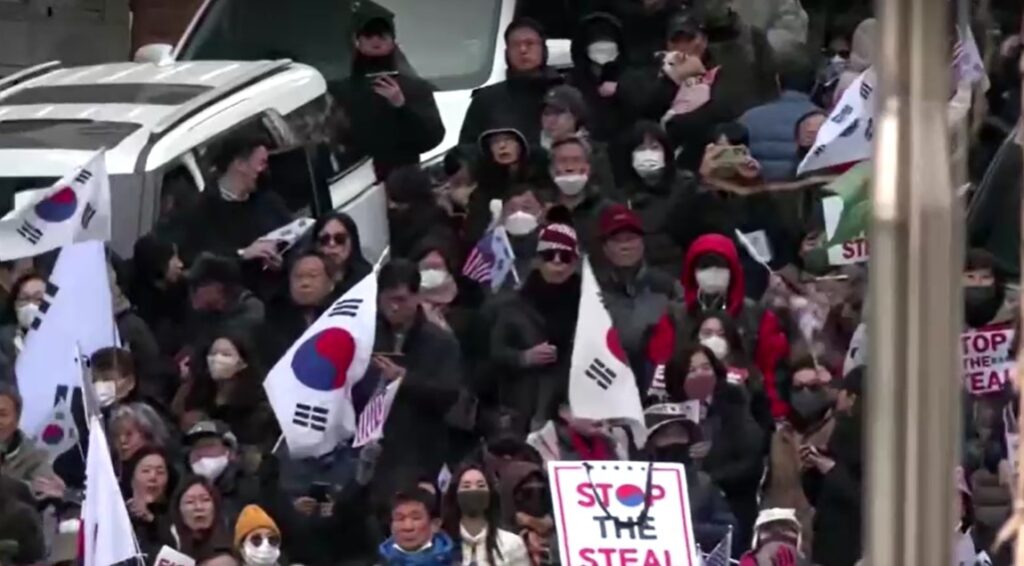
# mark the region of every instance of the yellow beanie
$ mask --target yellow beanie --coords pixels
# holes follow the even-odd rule
[[[250,504],[243,509],[236,523],[234,544],[236,548],[241,547],[246,537],[257,529],[265,528],[271,530],[280,537],[280,531],[272,518],[259,506]]]

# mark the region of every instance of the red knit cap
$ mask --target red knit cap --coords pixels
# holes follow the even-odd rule
[[[563,251],[572,253],[574,256],[578,255],[578,242],[576,232],[570,225],[560,224],[551,224],[543,228],[539,236],[537,248],[537,252],[540,253],[547,251]]]

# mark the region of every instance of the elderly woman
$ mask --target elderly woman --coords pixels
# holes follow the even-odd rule
[[[152,448],[170,450],[170,435],[166,426],[155,410],[145,403],[131,403],[115,407],[110,416],[107,428],[109,443],[114,449],[114,455],[122,472],[127,463],[131,461],[145,448]],[[122,483],[131,482],[121,473]]]

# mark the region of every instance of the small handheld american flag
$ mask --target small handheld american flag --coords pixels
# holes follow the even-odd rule
[[[493,290],[499,289],[511,272],[515,277],[514,266],[515,256],[504,227],[498,226],[488,230],[474,248],[470,251],[462,270],[463,275],[472,280],[482,284],[489,282]]]

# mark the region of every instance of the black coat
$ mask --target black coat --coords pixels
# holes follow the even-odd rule
[[[862,548],[861,522],[862,518],[862,430],[861,415],[851,417],[838,415],[835,429],[829,441],[828,451],[836,464],[830,471],[822,476],[818,498],[815,503],[813,553],[814,562],[825,566],[853,566],[861,556]]]
[[[610,14],[600,13],[590,15],[583,19],[572,44],[573,71],[570,77],[571,84],[579,90],[583,96],[588,110],[586,123],[588,131],[597,140],[608,142],[614,141],[630,123],[629,116],[624,100],[618,91],[610,97],[601,96],[598,90],[601,84],[605,82],[618,83],[625,67],[627,49],[619,20]],[[604,28],[617,30],[618,35],[615,39],[619,47],[620,56],[618,60],[599,67],[590,61],[586,51],[595,24],[599,24]],[[620,85],[624,93],[627,87]]]
[[[459,344],[451,334],[429,322],[420,314],[404,340],[400,350],[403,355],[395,360],[406,369],[406,375],[401,384],[385,424],[381,456],[377,463],[373,489],[376,503],[387,502],[396,489],[426,475],[436,477],[445,461],[449,445],[449,412],[459,399],[463,385],[461,356]],[[379,318],[374,352],[396,352],[396,337],[384,319]]]
[[[269,189],[260,189],[253,193],[248,200],[241,202],[230,202],[223,199],[216,181],[209,184],[200,202],[190,213],[186,221],[188,228],[178,246],[183,260],[189,263],[202,252],[210,252],[216,255],[235,258],[238,250],[249,246],[258,238],[291,221],[290,214],[281,197]]]
[[[25,484],[4,476],[0,476],[0,540],[11,540],[18,543],[18,552],[12,559],[12,564],[28,564],[40,562],[45,556],[46,550],[41,519],[35,508],[35,501]]]
[[[549,89],[563,82],[561,76],[544,66],[538,74],[529,76],[517,75],[510,70],[505,81],[484,87],[474,91],[460,134],[460,143],[477,143],[481,134],[502,122],[513,127],[523,134],[530,145],[538,145],[540,140],[541,117],[544,105],[543,99]]]
[[[348,139],[342,141],[352,145],[361,154],[368,155],[373,158],[380,178],[386,178],[388,172],[399,166],[419,164],[419,155],[436,147],[444,139],[445,129],[434,98],[434,88],[429,82],[417,76],[409,69],[398,68],[399,74],[393,77],[400,87],[405,98],[405,104],[397,109],[373,90],[374,78],[366,76],[380,70],[365,63],[357,56],[350,77],[331,89],[338,102],[345,110],[349,122]]]
[[[520,292],[499,298],[498,314],[491,329],[490,366],[483,377],[497,394],[499,405],[516,413],[516,422],[535,430],[549,419],[558,401],[568,391],[568,381],[574,335],[578,314],[581,281],[579,276],[574,276],[565,284],[555,287],[544,282],[537,271],[533,271]],[[547,366],[530,367],[525,364],[523,356],[526,350],[546,342],[558,348],[558,362]]]

